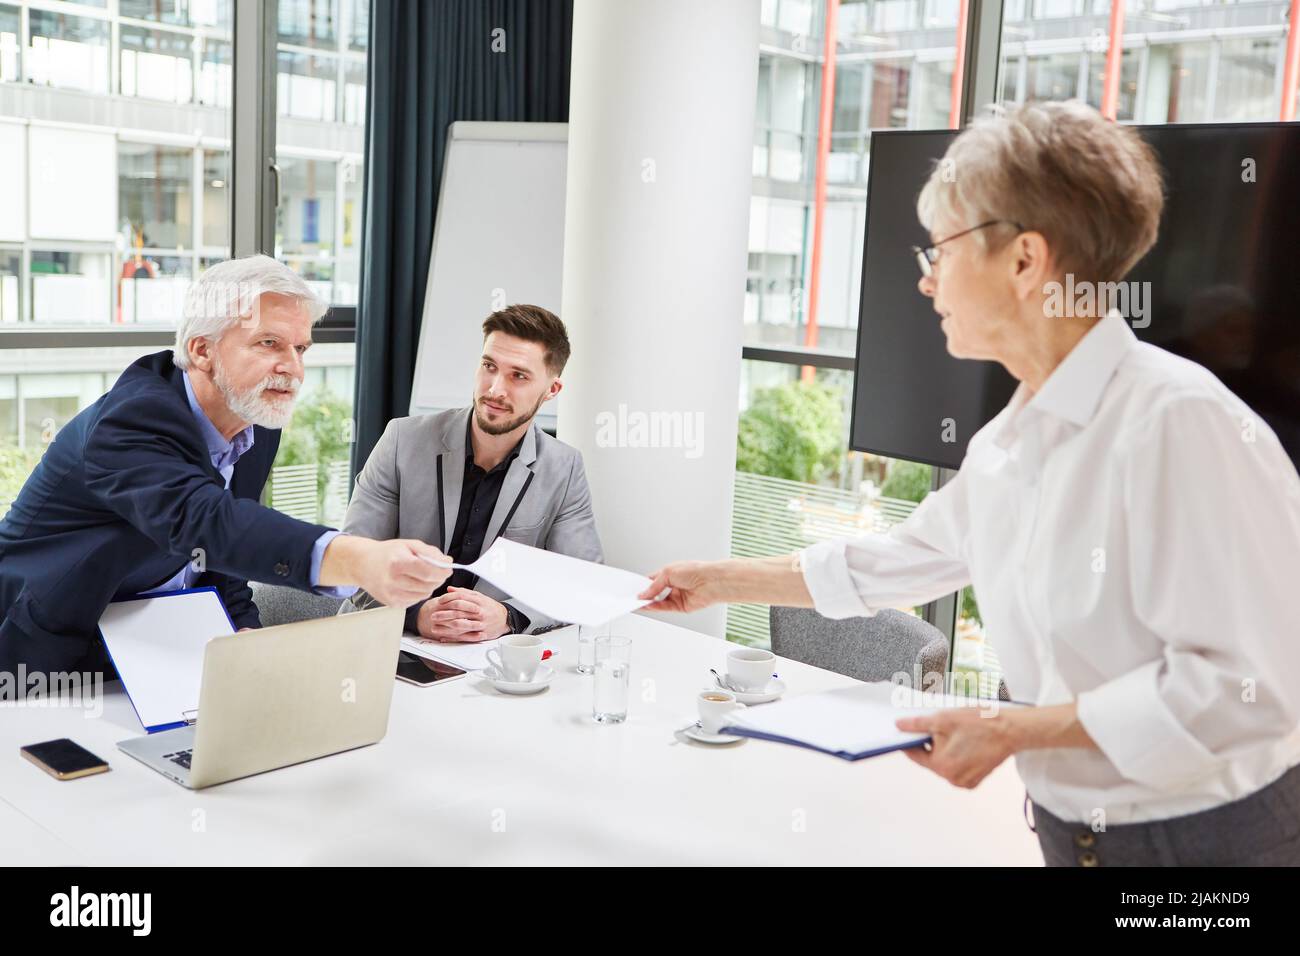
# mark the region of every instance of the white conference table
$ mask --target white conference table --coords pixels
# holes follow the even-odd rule
[[[620,725],[598,725],[591,720],[592,678],[575,673],[576,627],[546,634],[559,673],[547,691],[533,697],[507,697],[472,676],[424,688],[397,681],[387,737],[375,745],[192,793],[115,749],[116,742],[143,732],[119,683],[109,684],[98,719],[71,708],[5,708],[0,716],[0,859],[12,863],[211,865],[240,864],[947,864],[1042,865],[1038,844],[1023,819],[1023,787],[1009,760],[973,791],[956,788],[897,753],[851,762],[794,746],[756,740],[712,748],[674,735],[694,714],[694,695],[710,683],[709,667],[723,671],[727,644],[646,613],[616,620],[613,632],[633,637],[629,718]],[[18,755],[23,744],[68,736],[110,762],[111,772],[72,781],[58,782]],[[849,685],[851,678],[779,658],[777,669],[792,695]]]

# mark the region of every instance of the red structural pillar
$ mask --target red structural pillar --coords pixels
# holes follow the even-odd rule
[[[1116,120],[1122,60],[1122,42],[1125,8],[1125,0],[1112,0],[1109,33],[1109,41],[1105,67],[1101,112],[1109,119]]]
[[[969,0],[960,0],[956,37],[956,51],[951,88],[949,123],[949,129],[958,129],[961,122],[961,109],[963,86],[964,63],[966,47],[966,37],[968,26],[968,8]]]
[[[1295,120],[1297,116],[1297,85],[1300,80],[1300,0],[1292,0],[1290,7],[1288,35],[1285,55],[1282,100],[1280,120],[1285,122]]]
[[[818,339],[817,311],[819,304],[819,286],[822,244],[825,216],[827,168],[831,142],[836,64],[837,24],[839,0],[826,0],[824,31],[823,73],[820,96],[816,164],[815,169],[813,230],[804,344],[808,348],[816,347]],[[812,366],[802,366],[801,379],[807,383],[813,380],[816,371]]]

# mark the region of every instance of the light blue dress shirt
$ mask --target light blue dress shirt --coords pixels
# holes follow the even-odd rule
[[[184,381],[188,403],[201,431],[213,465],[223,477],[228,491],[236,462],[254,443],[254,430],[251,424],[227,441],[219,432],[199,405],[188,374],[184,372]],[[309,579],[316,593],[342,598],[348,597],[356,591],[355,587],[323,587],[318,584],[323,555],[327,545],[341,532],[330,529],[320,536],[313,545]],[[186,562],[173,577],[161,585],[144,593],[151,594],[185,589],[193,586],[201,572],[194,569],[192,562]]]

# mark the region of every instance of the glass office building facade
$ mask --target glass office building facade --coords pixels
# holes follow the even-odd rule
[[[873,130],[949,128],[960,0],[844,0],[839,4],[835,83],[817,339],[818,348],[850,354],[854,349],[863,239],[863,216]],[[747,345],[799,345],[804,344],[819,99],[824,60],[824,3],[819,0],[764,0],[754,153],[754,194],[750,232],[750,275],[745,317]],[[1129,0],[1124,25],[1117,120],[1144,124],[1279,120],[1289,3],[1284,0],[1197,3],[1180,0]],[[1004,9],[998,90],[1001,103],[1078,98],[1100,107],[1110,19],[1110,0],[1007,0]]]

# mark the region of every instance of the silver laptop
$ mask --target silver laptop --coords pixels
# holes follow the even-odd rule
[[[260,629],[212,639],[206,646],[198,712],[194,724],[119,742],[119,749],[186,787],[198,789],[378,742],[386,733],[404,618],[404,608],[385,607],[361,612]]]

